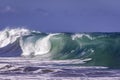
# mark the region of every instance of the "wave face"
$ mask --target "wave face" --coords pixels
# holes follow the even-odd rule
[[[27,57],[33,57],[42,58],[46,60],[47,59],[63,60],[68,59],[79,59],[83,60],[86,59],[90,59],[83,65],[87,65],[96,66],[94,65],[100,66],[119,67],[120,67],[120,62],[119,64],[120,58],[120,33],[43,33],[36,31],[31,31],[27,29],[19,28],[15,28],[17,29],[7,29],[0,31],[0,57],[18,57],[22,56]]]

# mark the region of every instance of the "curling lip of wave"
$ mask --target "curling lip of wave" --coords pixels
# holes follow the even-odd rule
[[[53,45],[50,40],[50,38],[56,35],[60,35],[61,33],[46,34],[45,32],[45,35],[43,37],[39,37],[42,36],[42,33],[37,31],[31,31],[27,29],[22,28],[18,28],[12,29],[6,28],[5,30],[1,31],[0,32],[0,48],[3,48],[10,44],[12,44],[16,41],[18,40],[19,42],[20,47],[22,51],[22,54],[21,55],[25,56],[29,56],[33,55],[31,56],[43,55],[49,53],[50,53],[50,52],[52,49]],[[75,35],[71,35],[71,39],[74,40],[77,38],[82,38],[84,36],[88,37],[89,39],[93,39],[92,37],[86,34],[73,34]],[[59,51],[55,52],[57,53],[60,51],[59,49],[60,48],[62,49],[66,48],[64,46],[67,44],[63,42],[60,45],[62,46],[58,46],[58,47],[57,51],[58,49]],[[59,38],[63,41],[64,39],[62,38],[65,38],[65,34],[63,33],[62,35],[64,36]],[[74,51],[73,49],[71,52]],[[37,33],[38,35],[35,34]],[[37,40],[36,38],[37,36]]]
[[[20,40],[20,45],[22,49],[23,53],[21,54],[24,56],[35,55],[33,56],[42,55],[49,53],[51,48],[51,43],[49,39],[53,36],[56,35],[58,35],[58,33],[54,33],[56,34],[50,34],[41,39],[42,38],[38,38],[35,42],[36,43],[32,42],[29,42],[29,38],[30,38],[31,41],[31,39],[29,36],[26,43],[25,41],[24,43],[24,40]]]
[[[36,43],[30,42],[28,42],[32,40],[34,41],[34,37],[36,33],[39,34],[41,34],[41,32],[35,31],[31,31],[27,29],[22,28],[18,28],[12,29],[6,28],[5,30],[1,31],[0,32],[0,48],[3,48],[9,45],[15,43],[18,39],[19,43],[19,44],[22,50],[22,55],[25,56],[31,56],[31,54],[35,56],[40,55],[41,55],[45,54],[49,52],[51,48],[51,42],[49,41],[50,37],[55,36],[53,35],[57,35],[60,33],[50,34],[45,34],[48,36],[45,36],[42,38],[39,37],[35,42]],[[23,38],[25,37],[28,36],[25,40],[27,40],[29,41],[24,42]],[[33,37],[33,39],[31,39],[29,40],[29,39],[32,35]]]

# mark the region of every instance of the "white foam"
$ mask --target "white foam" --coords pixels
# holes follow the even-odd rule
[[[72,40],[75,40],[77,38],[82,38],[84,36],[88,37],[89,39],[93,40],[94,38],[87,34],[74,34],[76,35],[72,35]]]
[[[57,34],[49,34],[49,35],[41,39],[41,38],[36,41],[35,43],[29,42],[25,42],[25,43],[21,40],[20,42],[23,53],[22,54],[23,56],[27,56],[31,55],[31,54],[35,56],[40,55],[46,54],[50,52],[51,46],[50,38],[55,35],[59,35]]]
[[[52,37],[54,35],[50,34],[49,35],[41,40],[37,40],[36,45],[35,43],[35,47],[36,51],[35,49],[35,55],[40,55],[45,54],[49,52],[51,48],[51,44],[49,40],[51,36]]]
[[[14,42],[20,37],[24,35],[27,35],[31,32],[29,30],[21,28],[18,28],[14,29],[6,29],[2,31],[0,31],[0,48],[1,48],[13,43]]]

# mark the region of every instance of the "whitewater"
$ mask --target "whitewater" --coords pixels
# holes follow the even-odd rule
[[[118,32],[112,33],[94,32],[90,33],[86,32],[78,33],[45,33],[38,31],[31,30],[23,28],[15,28],[13,29],[7,28],[5,29],[0,31],[0,77],[2,80],[6,79],[15,80],[23,79],[24,80],[49,80],[47,79],[56,80],[75,80],[73,79],[80,80],[119,80],[120,72],[119,67],[120,69],[120,62],[119,64],[120,58],[120,33]],[[23,78],[20,76],[24,76]]]

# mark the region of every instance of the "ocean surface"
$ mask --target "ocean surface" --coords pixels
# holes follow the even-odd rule
[[[15,28],[13,29],[7,28],[5,29],[0,31],[0,80],[52,80],[120,80],[120,33],[118,32],[106,33],[100,32],[94,32],[70,33],[43,33],[39,31],[30,30],[23,28]]]

